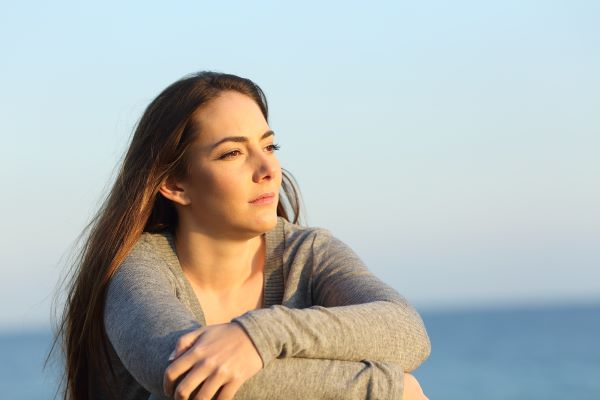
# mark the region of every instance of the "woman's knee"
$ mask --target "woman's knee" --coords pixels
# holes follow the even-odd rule
[[[416,378],[412,375],[408,373],[404,373],[404,383],[403,400],[429,400],[424,394],[420,385]]]

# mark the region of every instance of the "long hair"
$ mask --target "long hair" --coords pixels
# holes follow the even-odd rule
[[[57,342],[61,342],[64,359],[64,374],[62,382],[63,398],[75,400],[91,398],[98,388],[94,387],[98,376],[103,392],[110,393],[110,382],[114,377],[109,355],[109,344],[103,320],[105,298],[109,281],[143,232],[174,231],[177,225],[177,215],[173,203],[159,194],[159,188],[168,177],[185,177],[188,169],[188,151],[201,129],[194,123],[193,114],[201,107],[224,91],[236,91],[253,98],[268,122],[268,108],[266,98],[261,88],[250,80],[233,75],[209,71],[202,71],[187,76],[168,86],[148,106],[139,121],[114,183],[99,209],[78,238],[82,243],[69,274],[65,280],[67,287],[64,308],[57,326],[51,354]],[[282,168],[283,177],[277,215],[298,225],[300,216],[300,193],[291,174]]]

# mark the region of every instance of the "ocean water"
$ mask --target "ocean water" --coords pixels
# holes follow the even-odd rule
[[[508,400],[512,399],[545,400],[561,399],[600,400],[600,305],[596,306],[526,309],[497,309],[469,311],[422,312],[432,343],[432,355],[414,374],[431,400]],[[0,385],[3,399],[23,400],[52,399],[57,387],[58,367],[55,362],[43,370],[44,359],[50,347],[51,335],[49,331],[0,334]]]
[[[526,309],[487,310],[422,314],[432,343],[432,352],[429,359],[414,373],[429,399],[459,400],[556,399],[600,400],[600,305],[596,306]]]

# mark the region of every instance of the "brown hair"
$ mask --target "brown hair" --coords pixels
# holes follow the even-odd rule
[[[174,230],[177,224],[177,216],[173,203],[157,191],[167,178],[185,176],[187,172],[187,151],[200,132],[192,117],[195,111],[224,91],[231,90],[247,95],[255,101],[268,122],[268,109],[265,95],[259,87],[250,80],[233,75],[209,71],[202,71],[184,77],[167,87],[148,106],[139,121],[113,186],[100,208],[78,238],[79,241],[87,233],[67,278],[67,288],[64,308],[56,330],[53,347],[59,340],[62,344],[65,361],[62,387],[64,399],[89,399],[98,388],[93,387],[96,380],[91,374],[98,376],[103,391],[110,392],[110,379],[114,378],[108,353],[109,345],[103,322],[104,302],[109,281],[143,232],[150,231]],[[288,171],[282,169],[283,176],[277,215],[298,224],[300,213],[300,194],[294,179]]]

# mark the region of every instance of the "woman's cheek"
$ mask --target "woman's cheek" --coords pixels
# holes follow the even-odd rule
[[[225,174],[220,176],[216,182],[215,180],[215,192],[219,195],[217,196],[220,201],[228,203],[242,201],[246,192],[247,192],[246,187],[240,179],[238,174]]]

